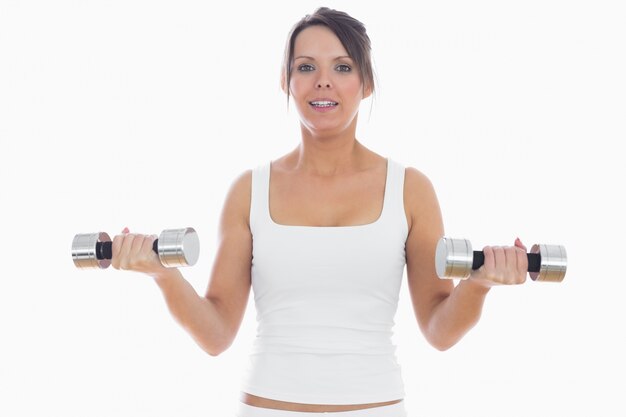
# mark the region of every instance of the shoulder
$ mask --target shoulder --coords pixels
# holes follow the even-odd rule
[[[223,219],[238,219],[247,221],[250,208],[251,200],[252,174],[253,170],[249,169],[244,171],[232,180],[227,194],[223,209]]]
[[[428,222],[432,221],[440,217],[440,210],[439,205],[434,187],[431,181],[424,173],[413,167],[405,167],[404,195],[404,204],[406,213],[409,220],[410,224]]]
[[[422,194],[434,193],[434,188],[431,181],[426,175],[417,169],[413,167],[405,167],[405,179],[404,184],[405,194],[409,193],[408,197],[416,197],[423,196]]]
[[[249,198],[249,195],[251,191],[252,181],[252,176],[253,170],[249,169],[244,171],[232,180],[229,190],[228,194],[230,198],[230,196],[242,198],[247,194]]]

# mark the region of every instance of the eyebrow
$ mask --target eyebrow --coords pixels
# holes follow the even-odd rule
[[[316,60],[315,59],[315,58],[308,56],[299,56],[294,58],[294,61],[300,59]],[[339,56],[333,59],[335,60],[348,59],[352,60],[353,59],[349,56]]]

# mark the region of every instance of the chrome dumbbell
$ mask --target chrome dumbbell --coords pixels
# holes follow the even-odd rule
[[[470,241],[466,239],[455,239],[442,237],[438,242],[436,249],[435,263],[437,275],[443,279],[465,279],[469,277],[472,271],[481,267],[484,262],[484,255],[482,251],[473,251]],[[564,247],[559,245],[534,244],[528,254],[528,272],[533,281],[561,282],[565,276],[567,264],[567,255]]]
[[[197,262],[199,255],[199,240],[196,231],[192,228],[182,228],[180,229],[169,229],[163,230],[153,245],[153,249],[164,266],[171,267],[192,266]],[[104,232],[80,234],[75,235],[72,244],[72,258],[76,267],[83,269],[99,268],[104,269],[110,267],[112,255],[112,241],[108,234]]]

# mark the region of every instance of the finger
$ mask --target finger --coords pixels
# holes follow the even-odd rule
[[[518,270],[518,266],[517,251],[522,250],[514,246],[503,247],[504,263],[501,270],[502,272],[502,278],[503,282],[509,285],[517,283],[519,274]]]
[[[155,255],[153,249],[153,247],[154,241],[158,238],[154,235],[145,236],[141,249],[141,252],[147,256],[151,258]]]
[[[516,248],[517,265],[518,279],[518,283],[525,283],[528,270],[528,257],[525,249],[519,248]]]
[[[516,250],[517,268],[517,277],[516,282],[521,284],[525,282],[528,269],[528,265],[527,248],[521,241],[520,237],[517,237],[514,244]]]
[[[514,246],[510,246],[503,248],[504,260],[504,264],[501,264],[498,269],[501,273],[502,282],[508,285],[513,285],[521,283],[525,279],[523,275],[520,274],[521,269],[524,265],[524,260],[519,257],[519,253],[525,254],[523,249]]]
[[[128,269],[130,263],[130,259],[132,251],[132,247],[136,236],[135,234],[127,233],[124,238],[121,245],[119,255],[120,256],[119,265],[120,269]]]
[[[130,251],[134,258],[142,254],[141,250],[145,239],[145,235],[136,234],[138,235],[134,235],[134,237]]]
[[[485,271],[493,271],[495,268],[495,259],[494,252],[492,247],[487,246],[483,248],[484,259],[483,263],[483,267]]]
[[[112,242],[112,253],[111,266],[116,269],[120,269],[121,251],[124,241],[126,237],[126,233],[121,235],[116,235]]]
[[[503,247],[497,247],[499,246],[493,248],[495,264],[495,267],[493,273],[493,277],[494,281],[501,282],[503,281],[504,273],[505,268],[506,270],[507,264],[506,254]]]

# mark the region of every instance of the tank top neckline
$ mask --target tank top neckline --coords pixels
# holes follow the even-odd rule
[[[286,225],[275,222],[271,215],[270,206],[270,198],[271,162],[267,165],[266,197],[264,213],[267,219],[270,224],[275,227],[287,230],[289,229],[298,230],[321,230],[325,231],[332,230],[351,230],[364,229],[374,227],[381,223],[387,211],[389,201],[391,177],[391,161],[389,158],[385,158],[386,162],[386,172],[385,187],[383,197],[383,205],[379,215],[373,222],[355,225],[333,226],[290,225]]]

